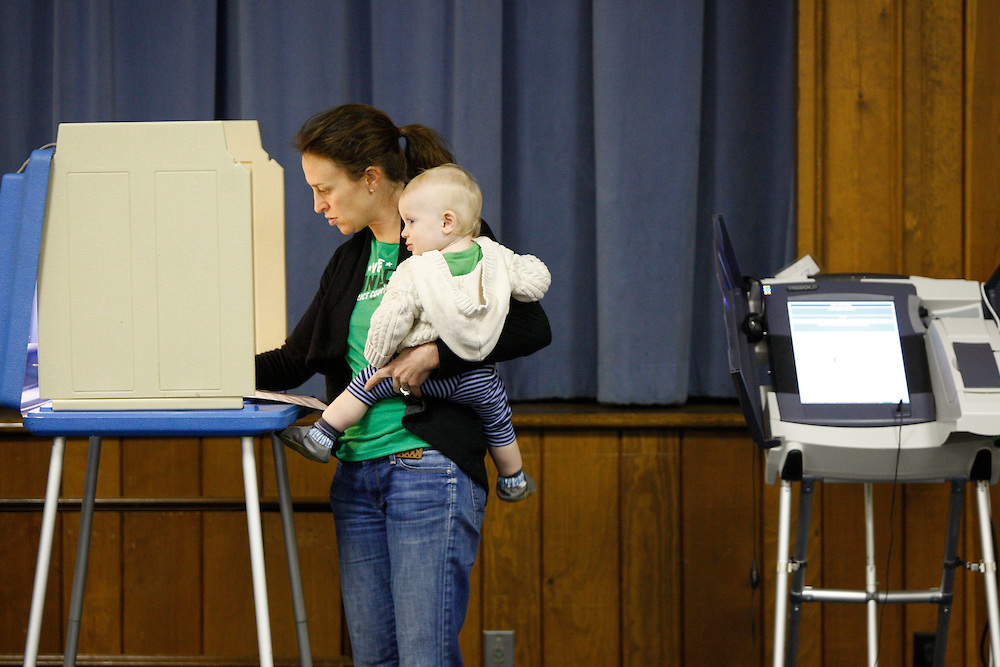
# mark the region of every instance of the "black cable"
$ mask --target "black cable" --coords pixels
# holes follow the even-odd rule
[[[988,632],[988,621],[983,629],[980,640],[979,647],[979,651],[982,667],[988,667],[988,662],[985,649]]]

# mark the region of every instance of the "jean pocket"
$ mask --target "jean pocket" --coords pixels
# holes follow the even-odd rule
[[[400,468],[416,472],[451,474],[454,466],[453,462],[437,450],[424,449],[421,459],[396,458],[395,462]]]

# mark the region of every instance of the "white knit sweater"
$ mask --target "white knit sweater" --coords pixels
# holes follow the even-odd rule
[[[544,263],[532,255],[519,255],[487,237],[476,237],[475,241],[482,249],[483,257],[471,273],[461,276],[452,276],[442,253],[436,250],[413,256],[401,263],[391,277],[381,303],[372,316],[365,351],[367,361],[377,367],[385,366],[398,350],[441,339],[460,357],[469,361],[482,361],[493,349],[503,328],[511,297],[524,302],[540,300],[551,283],[550,273]]]

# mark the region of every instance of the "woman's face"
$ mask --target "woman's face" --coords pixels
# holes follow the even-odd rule
[[[355,179],[344,169],[329,159],[315,154],[305,153],[302,157],[302,167],[305,179],[313,191],[315,212],[325,215],[329,225],[337,227],[343,235],[350,235],[363,229],[371,223],[374,213],[374,199],[365,178]]]

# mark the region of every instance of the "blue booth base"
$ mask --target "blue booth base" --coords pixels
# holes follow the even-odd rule
[[[295,422],[303,411],[298,405],[246,402],[241,410],[105,411],[55,411],[48,407],[35,408],[23,415],[24,427],[34,435],[51,437],[62,436],[141,437],[202,436],[252,436],[283,429]]]

